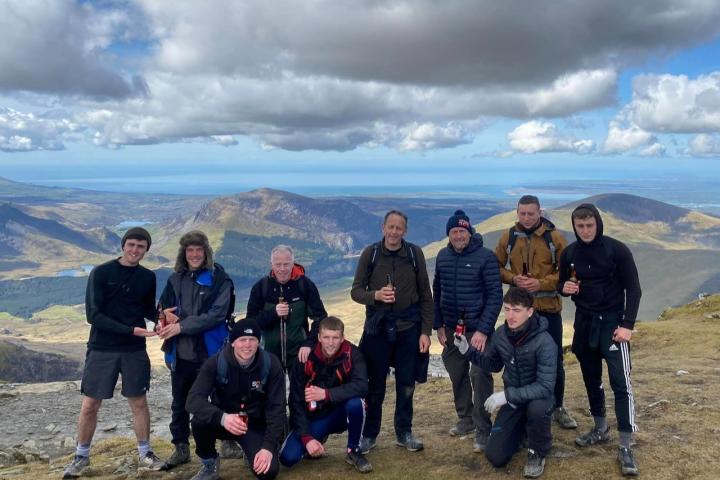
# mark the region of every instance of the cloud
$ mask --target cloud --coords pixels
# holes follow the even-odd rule
[[[617,75],[615,71],[606,69],[589,71],[584,70],[563,76],[554,81],[551,87],[540,89],[527,95],[526,105],[529,115],[555,116],[563,116],[582,111],[609,105],[613,103],[617,86]]]
[[[720,131],[720,71],[705,75],[701,75],[695,79],[691,79],[684,75],[640,75],[633,80],[633,100],[625,107],[625,113],[629,119],[642,128],[649,131],[673,133],[699,133]]]
[[[594,147],[594,143],[590,140],[579,140],[573,137],[561,133],[553,123],[536,121],[529,121],[517,127],[507,135],[511,148],[516,151],[530,154],[544,152],[574,152],[580,154],[590,153]]]
[[[665,154],[666,150],[665,146],[658,142],[656,142],[640,150],[639,154],[642,156],[646,156],[653,157],[662,156]]]
[[[688,146],[688,153],[695,156],[704,156],[715,157],[720,156],[720,136],[716,135],[700,134],[691,140]]]
[[[612,121],[610,124],[607,137],[601,150],[605,153],[611,154],[627,152],[641,147],[645,147],[656,141],[655,136],[649,132],[643,130],[635,125],[624,128],[616,121]]]
[[[81,127],[68,118],[59,118],[51,112],[43,118],[32,113],[19,112],[12,109],[0,107],[0,151],[11,152],[22,152],[36,150],[61,150],[65,148],[63,140],[76,137]]]

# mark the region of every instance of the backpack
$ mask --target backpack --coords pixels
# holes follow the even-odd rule
[[[553,241],[552,242],[551,230],[546,229],[543,233],[543,238],[549,249],[551,254],[553,271],[557,270],[558,266],[557,257],[556,253],[557,249]],[[508,267],[510,260],[510,254],[519,236],[526,235],[522,232],[517,231],[515,226],[509,228],[509,236],[506,250],[507,258],[506,267]]]
[[[373,244],[373,252],[369,263],[368,264],[365,277],[366,290],[369,290],[369,282],[377,262],[379,252],[382,246],[382,240]],[[405,241],[405,248],[409,255],[412,266],[417,279],[418,268],[415,250],[416,246],[409,242]]]
[[[216,382],[222,385],[227,385],[229,381],[228,376],[228,363],[223,352],[218,353],[216,377]],[[264,391],[270,373],[271,361],[270,354],[260,347],[257,352],[262,352],[261,381],[262,386]]]

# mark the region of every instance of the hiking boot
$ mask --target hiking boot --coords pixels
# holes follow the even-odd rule
[[[423,450],[424,446],[421,440],[413,436],[411,431],[397,436],[396,443],[397,446],[405,447],[408,451],[415,452]]]
[[[598,443],[604,443],[610,440],[609,430],[609,426],[603,431],[593,427],[589,432],[575,439],[576,444],[581,447],[594,445]]]
[[[153,451],[149,451],[147,454],[139,458],[138,463],[138,472],[147,471],[158,471],[162,470],[166,467],[166,463],[159,458]]]
[[[190,462],[190,451],[188,443],[179,443],[175,445],[175,449],[167,461],[164,469],[168,470],[175,467]]]
[[[459,422],[453,427],[449,430],[449,434],[454,437],[461,437],[471,433],[475,430],[473,423]]]
[[[226,459],[241,459],[244,457],[244,453],[242,449],[239,445],[235,440],[222,440],[220,448],[220,457]]]
[[[636,464],[631,450],[622,446],[618,448],[618,460],[621,467],[622,475],[627,476],[637,476],[639,473],[638,468]]]
[[[538,478],[544,473],[545,458],[541,456],[533,450],[529,448],[528,452],[528,456],[526,464],[524,467],[524,477],[529,478]]]
[[[476,430],[474,439],[473,444],[473,452],[478,453],[483,452],[487,446],[488,434],[480,430]]]
[[[552,419],[559,424],[561,428],[566,429],[577,429],[577,423],[574,419],[563,406],[560,406],[555,409],[552,414]]]
[[[360,443],[360,450],[362,454],[367,454],[369,451],[377,446],[377,442],[376,438],[372,437],[362,437]]]
[[[68,464],[64,470],[62,479],[67,479],[80,477],[84,469],[89,466],[89,457],[85,456],[75,455],[72,461]]]
[[[362,473],[366,473],[370,472],[374,469],[371,464],[365,457],[359,448],[357,449],[349,451],[346,456],[346,463],[353,465],[358,472]]]
[[[190,480],[215,480],[219,479],[219,457],[217,457],[210,462],[201,461],[201,467],[199,471]]]

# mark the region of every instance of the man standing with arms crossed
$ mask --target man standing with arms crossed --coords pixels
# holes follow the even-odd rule
[[[637,431],[631,377],[630,341],[639,307],[641,292],[637,268],[631,252],[625,244],[603,234],[603,223],[599,212],[593,204],[581,204],[572,213],[571,217],[577,241],[569,245],[561,256],[558,289],[565,296],[570,295],[576,306],[575,325],[572,349],[579,361],[595,426],[587,433],[575,439],[578,446],[589,446],[610,441],[609,428],[606,421],[605,394],[602,382],[602,360],[606,363],[611,387],[615,398],[615,410],[619,433],[618,459],[623,475],[638,476],[638,469],[631,450],[632,433]]]
[[[426,355],[429,350],[433,319],[433,303],[424,256],[421,249],[405,241],[404,236],[407,231],[407,216],[400,211],[392,210],[386,214],[382,226],[383,240],[365,248],[360,256],[351,290],[351,296],[354,301],[366,306],[366,317],[360,348],[366,359],[369,383],[367,401],[367,413],[360,450],[365,453],[376,446],[382,418],[382,405],[384,400],[389,366],[395,366],[396,402],[394,421],[396,444],[414,452],[423,450],[423,442],[412,434],[413,398],[419,368],[420,354]]]
[[[122,376],[122,395],[127,398],[132,412],[134,429],[137,440],[138,460],[138,471],[149,470],[160,470],[164,464],[152,451],[149,443],[150,427],[150,416],[146,396],[150,386],[150,361],[147,354],[145,338],[155,336],[155,332],[146,330],[145,318],[156,319],[155,303],[156,281],[155,274],[139,263],[152,244],[150,234],[142,227],[133,227],[126,232],[121,241],[122,256],[93,268],[89,276],[86,293],[86,317],[91,327],[81,387],[83,399],[78,422],[77,444],[75,457],[64,470],[63,478],[77,478],[89,464],[90,447],[97,423],[97,415],[103,400],[111,398],[119,375]]]
[[[561,255],[567,244],[566,240],[550,221],[542,217],[539,199],[532,195],[525,195],[519,199],[517,207],[518,222],[500,237],[495,252],[498,259],[503,283],[523,288],[534,295],[534,311],[548,320],[548,331],[557,345],[557,372],[554,390],[555,406],[552,417],[563,429],[577,429],[577,423],[563,406],[564,399],[565,377],[562,340],[563,334],[563,326],[561,314],[562,301],[557,292],[558,278],[558,263]]]
[[[483,352],[490,337],[494,332],[496,320],[502,305],[502,289],[497,261],[493,252],[483,246],[482,236],[474,232],[469,219],[462,210],[457,210],[447,221],[446,230],[449,240],[449,245],[438,253],[433,284],[433,294],[435,306],[435,320],[434,327],[437,331],[438,340],[443,347],[442,358],[452,382],[455,407],[459,421],[450,431],[451,436],[460,436],[475,431],[474,451],[481,453],[485,448],[492,424],[490,415],[483,407],[484,402],[493,392],[493,379],[491,374],[475,365],[470,366],[468,358],[459,352],[452,339],[456,331],[466,336],[477,351]],[[458,331],[458,322],[462,322]]]

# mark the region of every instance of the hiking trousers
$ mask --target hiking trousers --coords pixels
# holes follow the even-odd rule
[[[177,358],[174,369],[171,373],[171,386],[172,392],[171,415],[171,422],[169,427],[172,438],[172,444],[176,444],[182,443],[189,444],[190,430],[190,416],[185,407],[188,395],[202,365],[202,362],[190,362]]]
[[[562,344],[563,330],[562,318],[559,312],[554,313],[538,311],[537,313],[548,320],[548,326],[547,331],[554,340],[558,350],[557,361],[557,367],[556,382],[554,388],[555,408],[563,406],[564,401],[565,379],[565,373],[563,361],[563,346]]]

